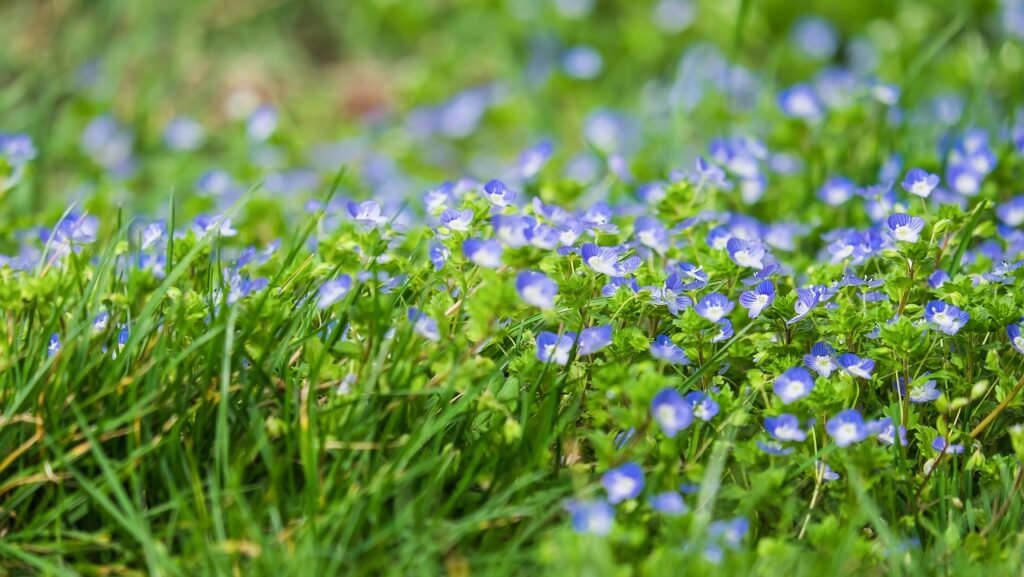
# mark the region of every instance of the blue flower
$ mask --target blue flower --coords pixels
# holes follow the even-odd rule
[[[612,529],[614,522],[614,508],[606,500],[593,500],[587,501],[571,500],[566,504],[566,508],[570,514],[571,524],[575,531],[582,534],[607,535]]]
[[[902,183],[902,187],[908,192],[914,195],[924,198],[929,197],[933,190],[938,186],[940,179],[938,175],[931,174],[920,168],[916,168],[909,171]]]
[[[710,422],[718,413],[720,409],[719,404],[705,393],[700,391],[693,391],[685,395],[684,400],[690,405],[693,416],[706,422]]]
[[[37,155],[37,151],[33,142],[30,136],[26,134],[22,134],[0,133],[0,158],[5,159],[9,166],[16,168],[20,167],[35,159]]]
[[[896,442],[897,432],[900,446],[907,447],[906,427],[900,425],[898,428],[894,426],[892,419],[887,417],[871,424],[871,428],[876,432],[878,440],[888,445],[892,445]]]
[[[822,342],[818,342],[812,346],[810,354],[804,356],[804,362],[807,367],[813,370],[823,377],[829,377],[834,370],[838,367],[834,359],[834,349],[826,343]]]
[[[728,240],[726,247],[730,257],[737,265],[761,270],[764,266],[764,260],[766,253],[764,246],[761,242],[756,240],[750,241],[734,237]]]
[[[346,206],[348,213],[356,222],[365,227],[370,228],[374,228],[387,223],[388,218],[382,214],[382,210],[380,204],[376,201],[371,200],[358,203],[348,202]]]
[[[106,311],[101,311],[94,319],[92,325],[92,329],[94,333],[100,333],[106,330],[109,325],[109,313]]]
[[[318,290],[317,308],[321,309],[329,307],[344,298],[348,293],[352,286],[352,278],[348,275],[342,275],[336,279],[330,280],[323,283]]]
[[[614,505],[626,500],[634,499],[641,493],[645,484],[643,471],[639,464],[628,462],[605,473],[602,477],[602,484],[608,495],[608,502]]]
[[[711,338],[711,343],[716,343],[724,341],[730,338],[734,335],[734,332],[731,321],[727,319],[722,319],[716,323],[718,330]]]
[[[440,270],[447,261],[450,256],[450,252],[447,247],[442,244],[436,242],[431,244],[428,255],[429,259],[434,266],[436,270]]]
[[[440,217],[441,224],[450,230],[457,231],[468,231],[471,227],[474,217],[474,213],[471,209],[461,210],[452,208],[448,208],[443,211]]]
[[[808,84],[801,83],[795,85],[780,92],[778,98],[778,103],[783,113],[789,117],[811,121],[819,120],[825,113],[821,102],[813,87]]]
[[[695,312],[702,317],[712,322],[717,322],[727,315],[733,310],[735,304],[724,295],[718,292],[714,292],[704,296],[694,307]]]
[[[1024,354],[1024,336],[1021,336],[1020,325],[1015,323],[1007,326],[1006,331],[1011,344],[1018,352]]]
[[[933,440],[931,445],[934,450],[952,454],[962,454],[966,448],[961,444],[949,444],[944,436],[939,435]]]
[[[193,118],[186,116],[177,116],[170,121],[164,128],[163,137],[164,143],[170,150],[179,151],[192,151],[202,146],[205,136],[205,131],[201,123]]]
[[[479,266],[487,268],[499,268],[502,264],[502,257],[503,249],[501,243],[492,239],[484,240],[476,238],[470,238],[463,242],[463,251],[465,256],[471,261]]]
[[[618,290],[624,287],[629,289],[634,293],[638,292],[641,290],[637,282],[634,278],[618,277],[612,277],[607,284],[602,287],[601,294],[605,297],[610,297],[616,294]]]
[[[536,271],[522,271],[517,276],[515,286],[520,297],[526,304],[544,309],[550,309],[554,307],[554,299],[559,291],[558,285],[544,274]]]
[[[999,204],[996,209],[996,215],[1002,223],[1009,227],[1020,227],[1024,222],[1024,195],[1019,195],[1005,202]]]
[[[670,241],[668,231],[664,224],[659,220],[655,218],[647,216],[641,216],[634,221],[634,235],[641,244],[653,250],[658,254],[662,254],[668,250],[670,246]]]
[[[898,241],[914,243],[918,242],[925,223],[924,220],[918,217],[913,217],[903,213],[897,213],[889,216],[887,220],[887,224],[889,232],[894,239]]]
[[[589,80],[598,76],[603,68],[603,60],[599,52],[590,46],[576,46],[566,51],[562,60],[563,68],[567,76],[577,79],[584,80]]]
[[[674,491],[667,491],[655,495],[650,498],[650,503],[653,509],[658,512],[668,516],[678,516],[687,513],[689,510],[683,499],[682,495]]]
[[[261,142],[265,141],[275,133],[278,125],[278,111],[272,106],[264,104],[258,107],[249,117],[247,121],[247,133],[250,139],[254,142]]]
[[[832,206],[838,206],[843,204],[853,197],[857,187],[855,183],[844,177],[840,176],[836,176],[828,179],[818,190],[818,197],[826,204]]]
[[[937,400],[941,395],[941,391],[937,390],[937,385],[935,379],[929,379],[912,385],[908,393],[905,386],[905,379],[898,375],[894,383],[894,387],[900,396],[906,396],[911,402],[921,404],[931,402]]]
[[[495,215],[492,220],[492,226],[495,232],[495,236],[505,244],[510,247],[515,248],[526,246],[530,244],[533,230],[537,223],[535,219],[531,217],[523,215]]]
[[[683,349],[671,341],[669,337],[665,335],[660,335],[650,344],[650,353],[656,358],[673,364],[688,365],[690,361]]]
[[[776,293],[774,284],[769,279],[761,282],[752,290],[746,291],[741,294],[739,298],[739,302],[742,307],[748,309],[748,318],[756,318],[767,308],[771,306],[774,301]]]
[[[61,350],[62,346],[58,333],[53,333],[50,337],[48,343],[47,350],[48,356],[54,356]]]
[[[641,258],[635,255],[620,261],[620,254],[618,249],[614,247],[600,247],[591,243],[586,243],[581,248],[581,253],[584,263],[590,268],[595,271],[609,276],[620,277],[630,274],[638,268],[642,262]]]
[[[946,181],[949,187],[955,192],[965,196],[976,196],[980,191],[984,176],[978,173],[971,167],[967,165],[950,165],[947,170],[946,175]]]
[[[560,336],[551,332],[541,332],[536,338],[537,357],[542,363],[553,362],[559,365],[566,365],[569,359],[569,355],[576,340],[576,334],[571,332]]]
[[[651,413],[661,429],[668,437],[673,438],[681,431],[686,429],[692,424],[694,416],[691,406],[674,388],[668,387],[661,390],[653,399],[651,403]]]
[[[484,184],[484,189],[485,197],[494,205],[500,207],[504,207],[508,206],[516,199],[516,193],[508,189],[504,183],[497,179],[493,179]]]
[[[422,337],[435,342],[440,341],[441,337],[437,321],[433,319],[415,307],[411,307],[408,311],[408,318],[413,324],[413,330]]]
[[[970,315],[957,307],[948,304],[940,300],[936,300],[928,303],[925,307],[925,319],[943,332],[949,335],[954,335],[970,320]]]
[[[793,441],[800,442],[806,439],[806,432],[800,429],[799,421],[797,417],[791,414],[782,414],[777,417],[767,417],[764,422],[765,428],[770,435],[779,441]]]
[[[553,154],[553,146],[551,142],[545,140],[530,148],[523,150],[518,159],[520,174],[523,178],[529,179],[534,177],[544,166]]]
[[[230,219],[222,215],[200,215],[195,218],[193,222],[193,229],[197,236],[204,236],[207,234],[215,233],[222,237],[232,237],[237,235],[237,230],[232,228],[232,224]]]
[[[788,370],[775,379],[774,390],[785,405],[805,397],[810,394],[814,386],[814,381],[808,371],[802,367],[795,367]]]
[[[839,479],[840,475],[831,469],[828,464],[824,463],[819,463],[817,468],[820,475],[823,480],[831,482]]]
[[[749,529],[749,521],[744,517],[737,517],[729,520],[715,521],[709,524],[707,531],[710,538],[721,543],[730,548],[736,549],[741,545],[744,538]]]
[[[780,442],[772,440],[766,441],[757,440],[755,443],[758,448],[768,455],[779,456],[784,456],[792,454],[795,449],[784,447]]]
[[[685,289],[680,276],[676,273],[672,273],[667,278],[662,288],[656,287],[643,287],[651,292],[651,303],[653,304],[666,306],[671,314],[677,315],[682,311],[692,306],[693,302],[690,297],[680,294]]]
[[[854,376],[870,380],[872,377],[872,373],[875,363],[873,360],[859,357],[858,355],[851,353],[845,353],[838,358],[839,365],[843,367],[848,373]]]
[[[682,283],[682,290],[699,290],[705,287],[708,281],[708,274],[702,268],[690,263],[681,263],[675,266],[675,270],[679,273]]]
[[[855,443],[863,441],[868,435],[869,431],[865,424],[861,415],[856,409],[847,409],[830,418],[826,424],[826,430],[839,447],[845,447]]]
[[[936,289],[941,288],[945,283],[950,281],[951,279],[950,275],[944,270],[940,269],[933,272],[928,278],[928,283],[931,289]]]
[[[597,352],[611,344],[612,338],[612,326],[609,324],[585,329],[579,334],[578,353],[581,356],[586,356]]]

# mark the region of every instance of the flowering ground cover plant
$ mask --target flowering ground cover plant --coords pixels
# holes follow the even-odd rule
[[[636,30],[674,34],[733,21],[734,52],[688,41],[675,77],[657,77],[644,104],[589,111],[581,125],[522,136],[485,110],[515,111],[529,95],[569,92],[614,67],[612,44],[568,46],[551,85],[460,92],[444,105],[356,125],[377,140],[312,144],[284,103],[243,89],[227,97],[236,118],[200,120],[177,109],[160,123],[118,112],[88,62],[49,123],[0,128],[0,292],[0,568],[15,575],[343,574],[844,575],[1017,574],[1024,549],[1024,335],[1024,191],[1024,124],[1017,112],[1024,4],[960,8],[912,3],[896,22],[923,44],[900,48],[875,16],[852,8],[841,28],[817,16],[796,15],[768,50],[782,74],[763,61],[743,66],[745,27],[775,35],[770,12],[741,3],[726,18],[710,4],[667,0],[653,3]],[[609,23],[593,3],[558,1],[553,15],[515,16]],[[466,143],[479,133],[508,135],[481,145],[490,157],[481,161]],[[386,8],[359,8],[354,19],[395,18]],[[48,190],[72,184],[69,198]],[[683,115],[701,130],[678,127]]]

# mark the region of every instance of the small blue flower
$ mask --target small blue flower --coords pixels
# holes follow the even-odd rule
[[[715,521],[709,524],[707,531],[710,538],[723,544],[727,547],[734,549],[740,547],[745,536],[749,529],[749,521],[744,517],[737,517],[729,520]]]
[[[1021,336],[1020,325],[1016,323],[1007,326],[1006,331],[1011,344],[1018,352],[1024,354],[1024,336]]]
[[[977,172],[969,165],[950,165],[947,170],[946,175],[946,181],[948,186],[955,192],[964,196],[976,196],[980,191],[984,179],[984,175]]]
[[[155,245],[163,239],[166,233],[166,227],[162,221],[150,223],[144,226],[141,232],[141,249],[146,250]]]
[[[933,190],[938,186],[940,179],[938,175],[931,174],[920,168],[916,168],[909,171],[902,183],[902,187],[908,192],[914,195],[924,198],[929,197]]]
[[[431,262],[434,266],[436,270],[440,270],[447,261],[450,256],[450,252],[447,247],[442,244],[436,242],[431,244],[428,255]]]
[[[944,436],[939,435],[933,440],[931,445],[934,450],[951,454],[962,454],[966,448],[961,444],[949,444]]]
[[[593,500],[587,501],[571,500],[566,504],[566,508],[570,514],[572,528],[578,533],[604,536],[611,532],[614,522],[614,508],[606,500]]]
[[[838,358],[839,365],[843,367],[848,373],[854,376],[869,380],[872,378],[872,374],[875,364],[874,360],[859,357],[858,355],[851,353],[845,353]]]
[[[709,279],[708,275],[702,268],[690,263],[680,263],[674,268],[678,272],[683,283],[682,288],[689,291],[703,289],[706,285]]]
[[[428,340],[436,342],[440,341],[441,337],[437,321],[433,319],[415,307],[411,307],[408,311],[408,318],[413,324],[413,330],[422,337]]]
[[[637,240],[643,245],[653,250],[660,255],[664,253],[670,248],[670,241],[668,231],[664,224],[659,220],[655,218],[647,216],[640,216],[634,223],[634,234]]]
[[[237,235],[237,231],[232,226],[231,220],[223,215],[198,215],[193,222],[193,229],[197,236],[204,236],[207,234],[215,233],[222,237],[232,237]]]
[[[352,278],[348,275],[342,275],[336,279],[330,280],[323,283],[318,290],[317,308],[322,309],[329,307],[344,298],[348,293],[352,286]]]
[[[495,232],[495,236],[506,245],[513,248],[517,248],[529,245],[531,241],[533,230],[537,223],[535,219],[529,216],[523,215],[495,215],[492,219],[492,227]]]
[[[585,329],[579,334],[578,349],[579,356],[586,356],[597,352],[611,344],[612,338],[612,326],[609,324]]]
[[[714,343],[722,342],[731,338],[734,334],[732,323],[727,319],[722,319],[716,323],[718,330],[711,338],[711,342]]]
[[[525,150],[520,154],[518,161],[520,174],[523,178],[528,179],[533,178],[545,166],[552,155],[554,150],[552,143],[545,140],[532,147]]]
[[[515,286],[520,297],[526,304],[544,309],[550,309],[554,307],[554,299],[559,291],[559,285],[542,273],[534,271],[522,271],[517,276]]]
[[[109,325],[109,313],[106,311],[101,311],[95,318],[92,325],[92,329],[94,333],[99,333],[105,331]]]
[[[603,68],[603,60],[599,52],[590,46],[578,46],[568,49],[563,56],[562,63],[566,75],[572,78],[583,80],[589,80],[598,76]]]
[[[502,260],[503,248],[500,242],[492,239],[484,240],[476,238],[470,238],[463,242],[463,251],[465,256],[471,261],[479,266],[486,268],[499,268],[502,264]]]
[[[907,447],[906,427],[900,425],[898,428],[894,426],[892,419],[887,417],[871,424],[871,428],[876,431],[878,440],[888,445],[892,445],[896,442],[897,432],[900,446]]]
[[[1020,227],[1024,222],[1024,195],[1020,195],[998,205],[996,209],[996,215],[1002,223],[1009,227]]]
[[[925,319],[943,332],[949,335],[954,335],[970,320],[970,315],[957,307],[948,304],[940,300],[936,300],[928,303],[925,308]]]
[[[570,353],[576,340],[576,334],[571,332],[560,336],[551,332],[541,332],[537,337],[536,341],[537,351],[537,358],[543,363],[553,362],[559,365],[567,365]]]
[[[704,296],[694,307],[695,312],[702,317],[712,322],[717,322],[727,315],[733,310],[735,303],[719,292],[714,292]]]
[[[838,480],[840,477],[840,475],[831,469],[828,464],[824,463],[819,463],[817,468],[819,473],[824,481],[832,482]]]
[[[676,273],[672,273],[668,277],[665,282],[663,287],[643,287],[651,292],[651,303],[653,304],[666,306],[671,314],[677,315],[682,311],[692,306],[693,302],[691,298],[682,294],[685,289],[680,276]]]
[[[591,243],[586,243],[581,248],[581,253],[584,263],[594,271],[613,277],[621,277],[633,273],[642,263],[642,259],[635,255],[620,261],[620,251],[614,247],[600,247]]]
[[[720,409],[719,404],[704,392],[698,391],[693,391],[685,395],[684,400],[690,405],[693,416],[706,422],[710,422],[718,413]]]
[[[4,158],[10,167],[17,168],[21,167],[37,157],[37,151],[31,137],[26,134],[22,134],[0,133],[0,158]]]
[[[918,217],[913,217],[903,213],[897,213],[889,216],[886,222],[890,234],[896,241],[915,243],[919,240],[921,231],[923,230],[925,224],[924,220]]]
[[[818,96],[811,85],[800,83],[784,90],[779,93],[778,102],[783,113],[789,117],[811,121],[819,120],[824,115],[824,108]]]
[[[624,501],[636,498],[642,491],[645,484],[643,471],[639,464],[628,462],[605,473],[602,477],[602,484],[608,495],[608,502],[614,505]]]
[[[840,176],[836,176],[828,179],[818,190],[818,197],[826,204],[832,206],[838,206],[843,204],[853,197],[857,187],[855,183],[844,177]]]
[[[737,265],[761,270],[764,266],[764,259],[766,255],[766,251],[764,245],[758,240],[749,241],[734,237],[728,240],[726,246],[729,256]]]
[[[254,142],[263,142],[270,138],[276,131],[278,124],[278,111],[272,106],[264,104],[258,107],[250,116],[247,121],[247,133],[250,139]]]
[[[951,279],[950,275],[944,270],[940,269],[933,272],[928,278],[928,283],[931,289],[940,289],[945,283],[950,281]]]
[[[855,409],[847,409],[830,418],[826,424],[826,430],[839,447],[845,447],[855,443],[863,441],[867,437],[869,432],[859,411]]]
[[[674,388],[668,387],[661,390],[653,399],[651,403],[651,413],[661,429],[668,437],[673,438],[681,431],[686,429],[692,424],[694,416],[691,406]]]
[[[460,231],[462,232],[470,230],[474,217],[474,213],[471,209],[461,210],[452,208],[448,208],[443,211],[440,217],[440,221],[442,225],[453,231]]]
[[[763,441],[759,440],[754,443],[760,450],[769,455],[776,456],[786,456],[792,454],[795,450],[792,448],[783,446],[780,442],[773,440]]]
[[[796,416],[789,414],[782,414],[777,417],[767,417],[764,422],[765,428],[770,435],[779,441],[793,441],[800,442],[806,440],[807,433],[800,429],[800,423]]]
[[[818,342],[812,346],[810,354],[804,356],[804,362],[807,367],[813,370],[823,377],[829,377],[834,370],[838,367],[834,359],[834,349],[826,343],[822,342]]]
[[[179,151],[191,151],[201,147],[205,139],[205,131],[201,123],[193,118],[186,116],[178,116],[174,118],[165,126],[163,135],[164,143],[170,150]]]
[[[808,371],[802,367],[795,367],[786,371],[775,380],[774,385],[774,391],[780,398],[785,405],[805,397],[810,394],[814,386],[814,381]]]
[[[769,280],[761,281],[753,290],[743,292],[739,298],[739,302],[742,307],[748,309],[748,318],[756,318],[767,308],[771,306],[774,301],[776,293],[774,283]]]
[[[381,207],[377,201],[370,200],[358,203],[348,202],[346,206],[348,213],[356,222],[365,227],[370,228],[374,228],[387,223],[388,218],[383,215]]]
[[[515,192],[511,191],[501,180],[493,179],[484,184],[484,189],[485,197],[494,205],[498,207],[504,207],[508,206],[515,200],[516,196]]]
[[[907,393],[905,383],[905,379],[898,375],[894,383],[894,387],[900,396],[906,396],[911,402],[921,404],[931,402],[937,400],[941,395],[941,391],[937,390],[937,385],[935,379],[929,379],[912,385]]]
[[[669,337],[665,335],[660,335],[650,344],[650,353],[656,358],[674,364],[687,365],[691,362],[683,349],[671,341]]]
[[[655,495],[650,498],[650,504],[655,511],[668,516],[678,516],[687,513],[689,510],[683,499],[682,495],[674,491],[667,491]]]
[[[50,337],[48,342],[47,351],[49,356],[54,356],[62,349],[62,345],[58,333],[53,333]]]

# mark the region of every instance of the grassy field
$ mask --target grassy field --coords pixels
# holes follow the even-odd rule
[[[0,575],[793,575],[1017,575],[1024,557],[1024,356],[1022,276],[1024,228],[1024,1],[808,2],[720,0],[123,1],[15,0],[0,8]]]

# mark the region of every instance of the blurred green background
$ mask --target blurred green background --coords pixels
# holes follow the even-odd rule
[[[10,199],[13,210],[26,213],[110,187],[115,197],[150,206],[172,189],[188,192],[203,171],[226,165],[246,183],[262,177],[268,168],[239,143],[246,115],[262,102],[280,108],[282,129],[275,139],[276,168],[312,165],[322,173],[348,163],[360,181],[409,193],[468,172],[481,179],[493,175],[524,147],[549,137],[558,149],[557,165],[570,168],[574,154],[595,143],[585,128],[597,110],[610,110],[629,118],[628,150],[639,179],[661,178],[667,169],[690,161],[715,135],[765,133],[776,119],[774,92],[829,67],[844,67],[902,87],[902,105],[921,102],[959,86],[968,105],[964,123],[993,123],[1019,89],[1022,54],[1018,43],[1006,42],[1004,6],[996,1],[926,1],[794,2],[783,0],[516,0],[211,1],[17,0],[0,4],[0,131],[31,133],[41,153],[29,186]],[[140,171],[112,185],[100,169],[83,177],[81,135],[90,120],[107,112],[130,128]],[[161,135],[169,120],[184,113],[204,123],[209,141],[187,163],[162,161]],[[835,47],[826,55],[813,56],[800,49],[799,24],[809,17],[821,17],[835,32]],[[708,82],[718,90],[700,92]]]

